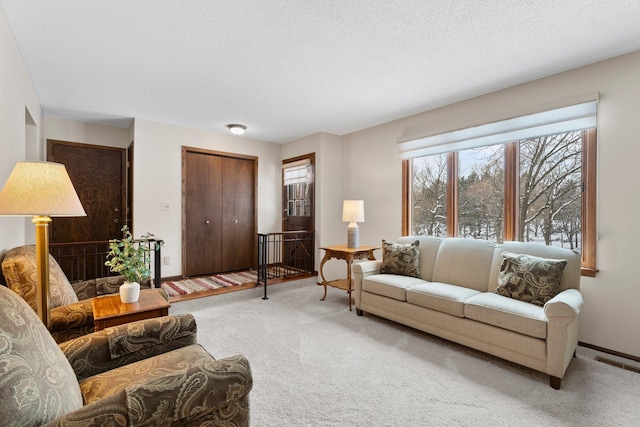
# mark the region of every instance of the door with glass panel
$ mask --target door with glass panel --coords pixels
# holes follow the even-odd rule
[[[314,232],[315,228],[314,195],[314,177],[315,153],[284,160],[282,167],[283,189],[282,193],[283,203],[283,243],[282,247],[283,265],[306,271],[313,271],[313,240],[304,239],[304,236]]]

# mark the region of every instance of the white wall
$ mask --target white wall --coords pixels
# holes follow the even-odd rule
[[[636,224],[640,216],[640,194],[635,187],[640,181],[638,123],[640,116],[640,51],[629,54],[472,99],[414,116],[344,136],[343,142],[350,145],[351,154],[348,162],[350,173],[347,183],[353,193],[361,194],[365,201],[366,221],[361,228],[361,242],[379,242],[382,238],[393,239],[401,234],[401,162],[396,155],[396,141],[406,128],[417,127],[425,123],[435,127],[445,127],[485,120],[503,113],[537,105],[541,105],[594,92],[601,92],[598,107],[598,139],[597,220],[599,235],[597,246],[597,266],[600,271],[595,278],[583,277],[581,283],[585,304],[581,317],[579,341],[640,357],[640,340],[637,336],[637,328],[640,324],[640,286],[636,267],[640,229]]]
[[[333,134],[320,132],[292,142],[282,145],[282,160],[314,152],[316,156],[315,171],[315,227],[316,235],[315,267],[318,272],[320,263],[324,253],[319,247],[346,243],[346,224],[341,222],[343,177],[345,172],[343,165],[343,153],[344,145],[341,137]],[[346,268],[343,261],[334,261],[326,263],[323,270],[326,280],[332,280],[346,276]]]
[[[27,146],[26,137],[31,141],[39,141],[41,130],[41,107],[14,37],[6,18],[4,10],[0,6],[0,154],[0,188],[3,186],[17,162],[26,159],[27,147],[30,153],[35,149],[31,144]],[[34,226],[23,218],[0,217],[0,257],[6,250],[25,243],[25,225]]]
[[[131,133],[129,129],[75,121],[71,120],[49,117],[44,117],[44,131],[45,149],[47,139],[112,147],[122,148],[126,149],[132,141]]]
[[[281,219],[281,145],[225,134],[221,134],[144,120],[136,119],[134,137],[134,228],[136,236],[149,231],[166,242],[161,254],[170,257],[170,265],[162,265],[162,277],[178,276],[182,274],[182,146],[194,147],[216,151],[255,156],[258,156],[258,183],[257,200],[258,204],[257,229],[260,233],[280,231]],[[171,211],[160,210],[162,202],[170,202]]]

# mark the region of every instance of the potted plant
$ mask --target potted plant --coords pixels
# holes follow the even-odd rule
[[[151,250],[149,242],[154,235],[150,233],[146,233],[138,239],[134,239],[126,224],[121,230],[123,233],[123,239],[119,240],[115,239],[109,241],[109,251],[106,256],[107,260],[104,264],[109,267],[111,271],[122,275],[125,279],[125,283],[120,286],[120,298],[123,303],[128,303],[137,302],[140,290],[140,282],[151,275],[148,261]]]

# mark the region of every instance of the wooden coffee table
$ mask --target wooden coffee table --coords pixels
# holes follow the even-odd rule
[[[151,289],[141,290],[139,298],[136,303],[122,303],[119,294],[106,295],[94,298],[92,301],[95,331],[101,330],[105,328],[135,321],[168,315],[170,305],[157,290]]]

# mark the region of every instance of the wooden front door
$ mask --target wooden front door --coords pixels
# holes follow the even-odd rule
[[[300,231],[315,232],[314,185],[315,153],[284,160],[282,165],[283,185],[282,195],[283,211],[283,221],[282,230],[287,232]],[[288,234],[283,237],[282,254],[282,264],[292,270],[313,271],[314,265],[314,239],[306,239],[303,234]]]
[[[256,195],[257,159],[192,148],[183,147],[183,276],[188,277],[255,268],[257,246],[256,225]]]
[[[87,242],[103,241],[121,237],[121,228],[125,221],[126,205],[125,190],[126,158],[126,149],[52,140],[47,140],[47,160],[64,164],[87,215],[87,217],[55,218],[50,225],[50,243]]]

